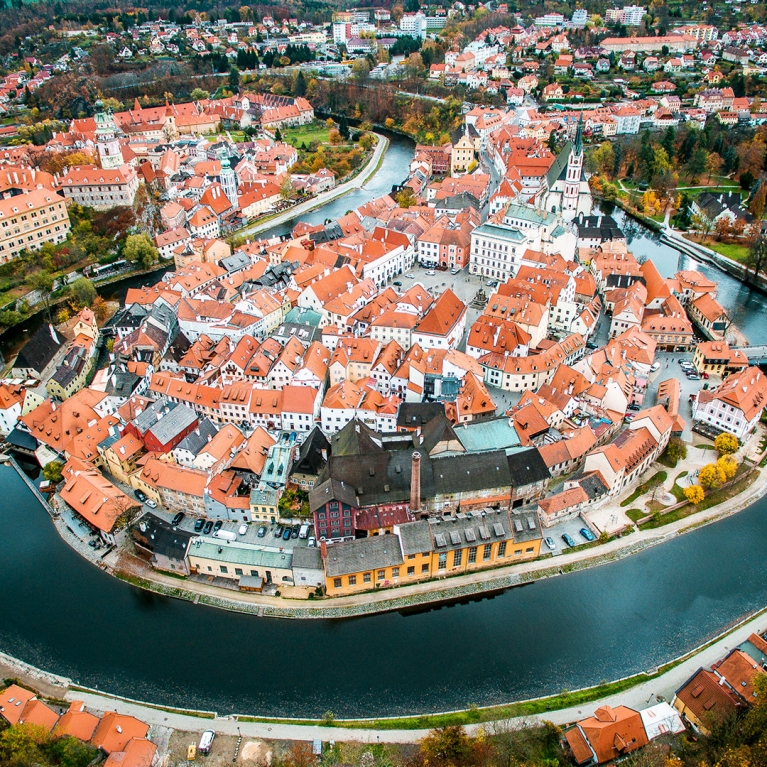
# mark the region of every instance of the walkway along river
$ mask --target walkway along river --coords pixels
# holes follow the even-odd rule
[[[0,624],[0,649],[44,669],[70,677],[87,686],[156,703],[228,712],[294,717],[320,717],[328,708],[340,717],[386,715],[455,709],[471,704],[493,704],[581,687],[647,670],[694,647],[767,602],[767,568],[762,567],[767,534],[767,498],[740,513],[616,563],[514,589],[480,601],[406,614],[393,613],[341,621],[293,622],[235,614],[154,595],[105,575],[82,559],[61,540],[42,507],[12,467],[0,466],[0,560],[4,564],[0,590],[4,619]]]

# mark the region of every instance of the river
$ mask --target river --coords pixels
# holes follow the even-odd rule
[[[328,708],[340,717],[430,712],[508,701],[573,689],[647,670],[685,652],[767,603],[767,568],[763,567],[767,522],[767,500],[761,500],[750,509],[616,563],[527,585],[484,600],[408,614],[392,613],[342,621],[264,619],[214,609],[151,594],[107,576],[79,556],[60,539],[46,513],[12,467],[1,466],[0,479],[4,500],[0,514],[1,603],[0,649],[47,670],[68,676],[87,686],[160,704],[287,717],[320,717]]]

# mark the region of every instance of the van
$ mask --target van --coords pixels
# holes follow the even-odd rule
[[[215,732],[211,730],[205,730],[202,735],[198,747],[198,752],[201,754],[209,754],[213,742],[215,737]]]
[[[229,541],[233,541],[236,540],[237,536],[234,532],[225,530],[219,530],[214,534],[214,538],[215,537]]]
[[[305,523],[301,525],[299,533],[299,538],[302,539],[306,539],[308,536],[309,529],[309,525]]]

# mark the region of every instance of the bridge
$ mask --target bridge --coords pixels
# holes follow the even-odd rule
[[[744,353],[751,365],[767,365],[767,345],[754,345],[756,346],[741,347],[738,350]]]

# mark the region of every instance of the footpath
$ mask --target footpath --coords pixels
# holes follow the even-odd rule
[[[553,558],[547,558],[431,581],[342,597],[298,601],[254,593],[236,592],[200,582],[184,581],[151,569],[148,565],[132,579],[126,579],[149,590],[202,604],[261,616],[299,619],[351,617],[395,610],[505,589],[543,578],[557,576],[571,571],[613,562],[706,524],[733,514],[756,502],[767,493],[767,472],[760,472],[756,480],[742,493],[715,506],[659,528],[636,531],[610,541]],[[103,559],[107,569],[114,572],[118,564],[118,554],[114,553]]]
[[[362,170],[353,178],[337,186],[333,189],[321,193],[315,197],[290,208],[276,216],[233,233],[238,236],[253,235],[278,226],[299,216],[307,213],[355,190],[360,188],[371,178],[375,175],[389,145],[389,139],[382,135],[376,134],[378,140],[371,158]]]

